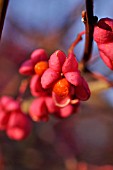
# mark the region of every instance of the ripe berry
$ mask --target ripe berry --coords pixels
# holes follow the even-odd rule
[[[69,93],[69,89],[70,85],[68,81],[67,82],[66,78],[61,78],[63,79],[58,80],[55,84],[53,88],[53,90],[56,94],[57,95],[60,97],[66,97]]]
[[[40,77],[48,67],[48,62],[44,61],[41,61],[36,64],[35,65],[34,69],[36,74],[38,74]]]

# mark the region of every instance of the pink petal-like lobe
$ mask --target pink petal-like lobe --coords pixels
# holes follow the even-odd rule
[[[48,68],[43,74],[41,78],[41,83],[43,88],[46,88],[44,89],[51,87],[52,85],[59,77],[60,76],[59,73],[50,68]]]
[[[22,140],[26,138],[30,134],[32,126],[31,125],[31,121],[28,116],[21,112],[15,112],[11,113],[8,123],[7,127],[6,132],[9,138],[10,138],[14,140]]]
[[[62,71],[64,74],[68,72],[74,72],[78,70],[78,63],[76,59],[76,56],[72,53],[70,53],[66,59],[66,60],[63,65],[62,70]]]
[[[98,43],[102,43],[100,44],[111,42],[113,42],[113,19],[107,18],[102,18],[102,20],[101,18],[95,27],[94,30],[94,40]]]
[[[94,30],[94,40],[96,41],[99,51],[101,57],[107,66],[112,70],[113,70],[113,49],[112,51],[113,45],[113,19],[107,18],[102,18],[97,24]]]
[[[70,104],[68,104],[68,105],[59,109],[55,114],[57,117],[62,118],[66,118],[73,114],[74,112],[74,107]]]
[[[7,112],[15,111],[20,109],[20,105],[18,101],[14,100],[12,97],[6,96],[2,96],[0,100],[0,108],[1,108]]]
[[[6,111],[9,112],[20,110],[20,105],[18,101],[14,100],[10,101],[9,101],[6,107]]]
[[[66,55],[64,54],[65,53],[59,50],[55,51],[50,57],[49,62],[49,67],[55,71],[57,72],[61,72],[62,70],[62,66],[66,58]]]
[[[19,69],[19,73],[25,75],[32,75],[34,72],[34,65],[32,61],[33,60],[26,60],[21,66]]]
[[[55,113],[55,112],[57,109],[57,107],[56,107],[52,97],[47,96],[45,99],[46,104],[49,114],[51,114]]]
[[[47,61],[48,59],[48,57],[46,51],[43,49],[37,49],[33,51],[31,55],[32,62],[35,64],[40,61]]]
[[[8,96],[2,96],[0,99],[0,104],[2,107],[6,107],[9,102],[12,101],[13,98]]]
[[[82,78],[83,82],[82,80],[82,85],[79,85],[75,87],[75,94],[78,99],[83,101],[88,100],[88,99],[90,96],[90,90],[86,81],[84,81],[86,80]]]
[[[40,76],[36,75],[35,75],[31,78],[30,85],[30,90],[32,95],[35,96],[41,96],[46,94],[46,93],[45,89],[43,89],[41,84],[41,80]]]
[[[9,122],[10,113],[6,113],[6,112],[0,109],[0,130],[5,130],[7,128],[8,120]]]
[[[82,83],[81,75],[79,71],[75,71],[77,72],[68,72],[64,74],[65,77],[68,81],[69,82],[73,85],[76,86],[83,84]]]
[[[113,49],[112,51],[113,45],[113,41],[112,43],[102,44],[98,44],[98,45],[100,56],[108,67],[112,70],[113,70]]]
[[[38,122],[39,121],[48,121],[48,111],[46,106],[45,99],[44,97],[42,97],[35,99],[31,104],[29,109],[29,113],[31,117],[33,120]]]
[[[111,60],[102,52],[100,52],[100,55],[103,60],[108,67],[112,70],[113,70],[113,60]]]

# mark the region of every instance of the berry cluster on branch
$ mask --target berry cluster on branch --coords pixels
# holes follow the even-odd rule
[[[81,32],[76,39],[69,48],[67,57],[64,52],[60,50],[57,50],[49,57],[44,49],[35,49],[31,54],[29,59],[23,62],[19,69],[19,73],[26,76],[24,80],[20,86],[19,93],[16,99],[12,97],[8,96],[0,96],[0,131],[5,131],[8,137],[15,140],[21,140],[26,138],[30,133],[32,129],[32,120],[36,122],[42,121],[47,122],[51,116],[58,118],[67,118],[73,114],[77,113],[80,106],[81,101],[85,101],[88,100],[91,94],[88,84],[84,77],[82,76],[81,71],[84,71],[84,68],[87,68],[87,63],[91,57],[92,46],[93,38],[97,44],[99,50],[100,56],[108,67],[113,71],[113,53],[112,49],[113,45],[113,19],[107,18],[102,18],[97,23],[97,17],[93,17],[93,1],[86,0],[86,12],[82,12],[82,19],[85,25],[85,31]],[[84,54],[79,64],[74,53],[74,48],[79,41],[82,40],[82,35],[85,34],[85,45]],[[28,87],[29,87],[32,100],[30,104],[28,109],[28,113],[25,113],[22,109],[23,97]],[[1,22],[0,35],[1,35],[5,14],[4,12]],[[5,5],[5,13],[7,7],[8,1]]]

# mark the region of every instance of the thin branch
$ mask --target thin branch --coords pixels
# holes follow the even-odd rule
[[[27,79],[23,79],[21,82],[19,89],[18,96],[17,95],[16,99],[21,102],[22,101],[24,96],[25,96],[25,92],[26,92],[28,88],[30,78],[29,80],[29,78]]]
[[[76,38],[74,42],[73,42],[69,48],[68,53],[69,54],[70,53],[74,53],[74,49],[77,44],[82,40],[82,35],[86,33],[85,32],[84,30],[83,32],[79,33]]]
[[[6,13],[9,0],[0,0],[0,40],[1,38],[2,32],[5,18]]]
[[[86,30],[85,43],[84,55],[83,56],[82,62],[85,63],[89,60],[91,55],[92,49],[93,38],[94,24],[93,8],[93,0],[86,0],[86,12],[82,13],[84,14],[83,18],[84,16],[85,30]]]

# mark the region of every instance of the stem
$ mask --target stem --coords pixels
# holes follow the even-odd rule
[[[84,30],[83,32],[79,33],[76,38],[74,42],[73,42],[69,48],[68,53],[69,55],[69,53],[73,53],[74,51],[75,46],[79,43],[79,41],[83,40],[82,39],[82,35],[86,33],[85,32]]]
[[[0,0],[0,40],[1,38],[2,32],[5,18],[6,13],[9,0]]]
[[[85,40],[85,47],[82,61],[84,64],[89,60],[91,55],[92,49],[93,37],[94,27],[94,23],[93,8],[93,0],[86,0],[86,12],[83,13],[84,15],[85,22],[84,20],[86,33]]]
[[[17,98],[20,102],[21,101],[23,97],[24,96],[26,91],[28,87],[29,81],[29,79],[26,79],[22,80],[22,81],[19,88],[19,92]]]

